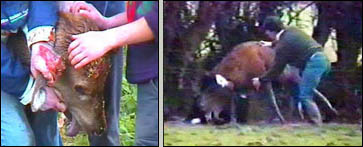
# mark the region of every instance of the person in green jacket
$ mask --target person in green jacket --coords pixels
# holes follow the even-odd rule
[[[293,94],[298,103],[298,107],[302,107],[314,124],[321,125],[322,123],[321,115],[319,109],[313,100],[314,90],[318,85],[323,75],[329,71],[330,67],[330,63],[328,59],[322,51],[322,46],[318,43],[310,36],[298,29],[293,27],[285,27],[279,18],[274,16],[271,16],[266,18],[262,26],[262,28],[270,39],[274,40],[272,44],[267,44],[268,45],[272,45],[272,47],[276,52],[275,63],[271,69],[264,75],[254,80],[254,85],[256,86],[262,83],[270,81],[277,78],[282,72],[287,64],[294,66],[300,69],[300,74],[301,78],[296,87],[293,87],[294,91]],[[261,42],[261,43],[266,45],[266,42]]]

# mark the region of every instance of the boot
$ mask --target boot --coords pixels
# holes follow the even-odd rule
[[[311,99],[304,99],[306,100],[302,100],[302,102],[304,110],[308,115],[311,121],[316,125],[321,126],[322,124],[322,120],[321,116],[320,111],[316,103]]]

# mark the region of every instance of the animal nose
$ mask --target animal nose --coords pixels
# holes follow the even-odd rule
[[[102,131],[96,131],[92,134],[95,136],[99,136],[104,132]]]

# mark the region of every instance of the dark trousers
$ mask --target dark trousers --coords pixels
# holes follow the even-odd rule
[[[138,146],[158,146],[158,136],[159,138],[158,131],[158,78],[155,78],[146,83],[142,84],[138,84],[138,99],[136,119],[136,134],[135,145]]]

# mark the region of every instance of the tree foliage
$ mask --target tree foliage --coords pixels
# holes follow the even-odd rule
[[[245,1],[241,2],[235,1],[215,1],[211,2],[201,1],[169,1],[164,3],[164,91],[164,98],[166,109],[172,113],[172,109],[185,113],[191,110],[192,104],[196,102],[199,95],[199,81],[204,74],[209,71],[236,45],[245,41],[258,40],[266,40],[265,36],[258,27],[268,15],[278,16],[284,21],[285,25],[292,25],[304,30],[310,29],[314,38],[324,45],[332,30],[337,30],[351,32],[349,25],[358,24],[354,26],[355,30],[350,37],[356,39],[349,39],[349,37],[342,35],[336,37],[342,41],[338,45],[339,50],[343,50],[354,56],[348,56],[356,59],[356,49],[362,46],[361,39],[362,26],[361,21],[361,2],[337,2],[333,4],[322,2],[311,2],[273,1]],[[346,16],[350,18],[347,25],[334,18],[343,18]],[[351,42],[355,40],[355,45],[350,49],[346,41]],[[308,23],[304,22],[302,14],[312,20]],[[314,12],[308,16],[304,14],[308,9]],[[338,61],[348,60],[340,56],[338,51]],[[338,11],[326,10],[334,6]],[[342,25],[330,25],[338,23]],[[330,15],[322,15],[327,13]]]

